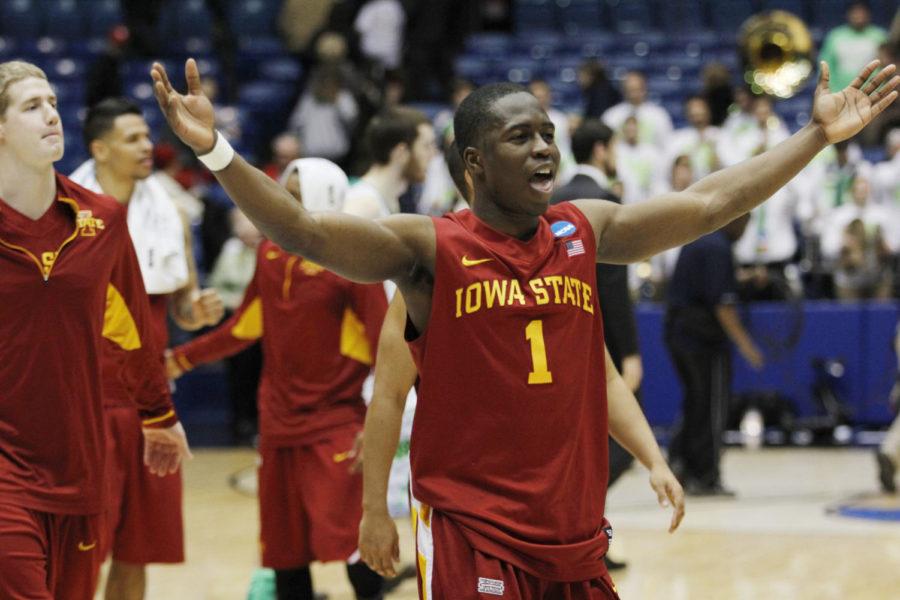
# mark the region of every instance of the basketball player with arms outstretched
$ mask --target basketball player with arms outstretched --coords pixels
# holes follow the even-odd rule
[[[411,444],[412,490],[420,516],[417,536],[422,597],[455,600],[503,595],[518,598],[617,598],[602,561],[609,540],[604,515],[608,425],[606,375],[599,310],[593,293],[594,261],[630,263],[712,232],[765,201],[828,144],[853,136],[897,98],[893,64],[868,80],[880,64],[873,60],[843,92],[829,93],[827,67],[823,63],[810,123],[782,144],[746,162],[708,176],[687,189],[632,206],[587,200],[548,206],[559,161],[552,124],[533,96],[517,86],[504,84],[482,87],[465,100],[455,116],[455,135],[474,188],[473,209],[435,219],[417,215],[396,215],[372,222],[347,215],[312,214],[297,206],[289,194],[236,154],[214,128],[213,107],[202,94],[196,62],[187,61],[188,95],[174,91],[161,64],[153,67],[156,96],[173,131],[196,152],[246,214],[276,243],[349,279],[364,282],[393,279],[405,298],[410,325],[407,333],[420,375],[419,399]],[[651,468],[651,484],[673,499],[677,484],[644,423],[635,419],[620,441]]]

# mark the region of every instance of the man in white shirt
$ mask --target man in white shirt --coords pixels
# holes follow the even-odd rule
[[[727,134],[719,137],[716,151],[722,167],[732,166],[774,147],[789,137],[790,133],[784,123],[774,111],[772,99],[765,96],[759,96],[753,100],[752,114],[754,127],[746,127],[747,122],[745,118],[735,118],[731,125],[727,125]]]
[[[625,121],[629,116],[633,115],[637,118],[639,129],[639,139],[643,142],[652,144],[660,149],[664,149],[673,130],[672,122],[668,113],[660,106],[647,100],[647,92],[646,77],[641,73],[634,70],[626,74],[623,83],[623,89],[624,101],[608,109],[602,116],[602,120],[615,131],[620,131]]]
[[[896,211],[900,211],[900,127],[892,129],[888,134],[885,144],[890,159],[877,164],[873,167],[871,176],[873,189],[873,196],[876,202],[884,206],[892,207]],[[899,214],[894,218],[900,218]]]
[[[372,118],[366,129],[364,140],[372,161],[370,168],[348,192],[345,201],[344,212],[371,219],[381,218],[400,212],[399,198],[412,183],[419,183],[424,180],[428,164],[436,153],[435,135],[432,125],[421,112],[405,107],[394,107]]]
[[[368,0],[359,11],[353,27],[360,36],[360,48],[363,55],[381,65],[384,69],[389,70],[397,69],[401,65],[402,57],[404,27],[406,23],[406,15],[400,0]]]
[[[623,185],[623,191],[622,202],[628,204],[648,199],[654,195],[655,189],[662,163],[658,150],[654,146],[640,142],[637,119],[633,116],[629,116],[623,124],[621,133],[616,144],[617,164],[618,175]]]
[[[702,96],[690,96],[685,103],[685,115],[689,123],[689,127],[678,129],[672,135],[667,147],[667,163],[671,164],[676,156],[687,155],[690,159],[695,181],[718,169],[720,164],[717,154],[716,144],[719,138],[719,128],[711,125],[711,113],[707,102]]]

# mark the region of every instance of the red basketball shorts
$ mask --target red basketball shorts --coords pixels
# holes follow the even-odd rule
[[[46,513],[8,504],[0,504],[0,599],[9,600],[89,600],[93,598],[100,566],[103,560],[100,545],[103,518],[99,515],[65,515]]]
[[[357,553],[359,524],[361,517],[362,475],[349,473],[353,458],[349,455],[361,426],[355,423],[332,431],[328,438],[309,445],[283,448],[262,448],[259,472],[259,492],[262,557],[263,566],[276,569],[296,569],[315,561],[352,561]]]
[[[608,574],[593,580],[578,582],[555,582],[542,579],[504,561],[487,555],[471,547],[456,525],[446,517],[414,500],[414,527],[416,535],[417,561],[420,600],[542,600],[551,598],[555,600],[618,600],[616,588]]]
[[[143,438],[139,416],[133,407],[105,407],[104,412],[108,430],[107,472],[109,525],[104,541],[104,556],[111,551],[114,560],[135,564],[164,563],[179,563],[184,561],[181,471],[162,477],[152,474],[143,463]]]

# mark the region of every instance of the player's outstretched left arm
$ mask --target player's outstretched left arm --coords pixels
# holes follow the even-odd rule
[[[829,91],[829,70],[827,64],[821,63],[821,73],[815,93],[811,121],[790,138],[770,150],[737,165],[710,174],[683,191],[662,195],[646,202],[624,205],[606,202],[578,200],[576,204],[592,223],[597,241],[597,258],[599,262],[622,263],[636,262],[670,248],[682,245],[722,227],[763,202],[800,172],[826,145],[848,139],[860,131],[897,98],[900,77],[894,76],[896,65],[889,65],[873,76],[880,63],[876,60],[868,64],[846,89],[833,93]]]
[[[674,507],[669,529],[670,534],[677,529],[685,515],[685,498],[683,488],[670,469],[663,456],[636,398],[618,372],[607,351],[606,362],[609,433],[650,472],[650,485],[656,494],[661,507]]]

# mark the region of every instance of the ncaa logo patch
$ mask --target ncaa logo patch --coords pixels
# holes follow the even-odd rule
[[[551,224],[551,230],[556,238],[560,238],[569,236],[575,233],[577,230],[576,226],[570,222],[566,221],[559,221]]]

